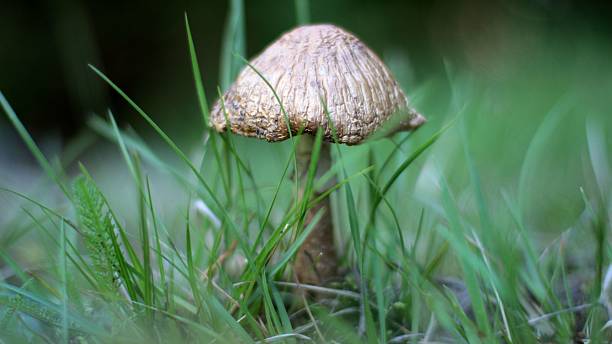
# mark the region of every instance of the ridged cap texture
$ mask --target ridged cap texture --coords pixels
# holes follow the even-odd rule
[[[398,83],[378,56],[352,34],[334,25],[322,24],[301,26],[283,35],[250,62],[253,68],[245,66],[235,81],[223,96],[223,101],[218,100],[211,111],[210,125],[218,131],[230,130],[237,134],[272,141],[282,141],[290,137],[287,127],[287,119],[293,136],[302,128],[304,133],[314,134],[321,127],[324,131],[324,140],[334,143],[334,127],[336,132],[337,142],[352,145],[359,144],[394,114],[404,116],[404,126],[412,130],[421,125],[426,119],[408,108],[408,102]],[[282,106],[272,91],[271,86],[275,90]]]

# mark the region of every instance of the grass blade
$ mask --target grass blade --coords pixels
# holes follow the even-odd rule
[[[243,0],[231,0],[229,4],[229,10],[224,32],[221,52],[220,67],[220,83],[223,91],[228,89],[232,80],[237,76],[238,72],[242,69],[243,65],[240,61],[232,58],[233,53],[242,56],[246,56],[246,39],[244,17],[244,5]]]
[[[66,243],[65,226],[63,221],[60,221],[60,241],[59,260],[61,288],[62,298],[62,318],[61,335],[63,343],[69,343],[69,336],[68,329],[69,331],[68,321],[69,323],[68,314],[68,288],[67,284],[68,279],[67,275],[66,250]]]
[[[116,85],[105,75],[95,67],[90,65],[91,69],[108,84],[132,106],[137,112],[157,133],[184,163],[188,166],[205,189],[222,215],[224,220],[237,238],[242,250],[247,254],[247,258],[251,258],[246,239],[242,234],[238,232],[232,218],[230,217],[228,212],[216,195],[216,194],[187,156],[162,129],[130,98]]]
[[[299,249],[308,236],[316,226],[318,222],[324,214],[324,207],[315,214],[310,222],[306,228],[300,233],[298,237],[291,245],[283,255],[275,266],[271,269],[271,276],[275,276],[283,271],[282,270],[286,265],[293,257]],[[330,216],[327,213],[326,216]]]
[[[296,19],[297,24],[300,25],[305,25],[310,23],[310,1],[308,0],[294,0]]]
[[[485,306],[485,301],[478,282],[476,271],[474,266],[480,266],[480,261],[475,258],[467,246],[464,229],[454,201],[446,181],[443,177],[442,179],[443,195],[443,201],[451,228],[450,234],[452,238],[452,243],[460,250],[457,253],[464,275],[463,277],[465,282],[479,328],[484,332],[487,337],[491,335],[489,320]],[[484,273],[488,272],[482,266],[479,270]]]
[[[185,12],[184,17],[187,34],[187,37],[191,62],[193,75],[200,108],[201,113],[203,120],[205,126],[208,125],[208,121],[209,109],[207,100],[201,76],[201,74],[194,45],[187,15]]]
[[[55,182],[68,198],[70,198],[70,193],[60,179],[60,174],[52,166],[38,147],[31,136],[21,122],[1,91],[0,92],[0,104],[7,115],[9,120],[13,125],[30,151],[49,178]]]

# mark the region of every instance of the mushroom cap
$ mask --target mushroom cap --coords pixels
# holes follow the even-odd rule
[[[344,143],[350,145],[359,144],[395,113],[403,113],[405,126],[414,129],[424,122],[425,118],[408,109],[408,102],[398,83],[378,56],[352,34],[334,25],[322,24],[301,26],[283,35],[249,63],[254,67],[245,66],[232,86],[214,106],[211,112],[210,123],[217,131],[224,131],[228,129],[237,134],[273,141],[281,141],[290,137],[287,125],[288,119],[292,135],[297,134],[302,128],[304,133],[315,134],[320,127],[324,130],[325,141]],[[282,108],[271,87],[273,87],[282,103]],[[334,127],[337,140],[334,140]],[[329,117],[334,125],[329,124]]]

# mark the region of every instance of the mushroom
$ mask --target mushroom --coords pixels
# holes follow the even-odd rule
[[[352,34],[334,25],[323,24],[300,26],[283,35],[255,58],[240,73],[237,79],[211,110],[210,125],[220,132],[228,130],[240,135],[257,138],[272,142],[281,141],[300,133],[315,135],[318,130],[323,130],[323,137],[326,142],[354,145],[361,143],[392,117],[401,119],[395,125],[394,131],[416,129],[425,122],[425,118],[410,108],[406,96],[383,62],[362,42]],[[319,209],[324,208],[326,212],[297,253],[294,269],[297,278],[301,283],[324,284],[337,276],[337,264],[329,199],[325,199],[306,214],[306,226]],[[301,138],[297,148],[299,171],[305,171],[309,163],[313,139],[306,136]],[[330,164],[329,144],[324,143],[320,156],[317,174],[326,171]]]

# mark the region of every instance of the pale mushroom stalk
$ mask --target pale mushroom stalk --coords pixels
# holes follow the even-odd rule
[[[319,211],[323,211],[322,215],[311,232],[302,245],[297,253],[294,269],[297,280],[301,283],[320,285],[325,284],[337,276],[338,263],[335,245],[331,203],[329,197],[325,198],[308,210],[305,215],[304,228],[308,226]],[[311,160],[312,149],[315,139],[311,136],[305,135],[300,138],[296,153],[298,164],[298,175],[294,176],[301,179],[301,188],[299,197],[303,202],[304,192],[303,188]],[[320,177],[331,168],[330,143],[323,142],[321,148],[317,165],[316,178]],[[320,195],[319,190],[314,190],[311,200]],[[335,183],[336,179],[332,178],[326,186],[331,186]]]
[[[298,171],[307,171],[313,140],[311,136],[323,129],[323,141],[351,145],[360,144],[376,131],[389,135],[399,130],[414,130],[425,122],[425,118],[408,107],[408,100],[398,83],[378,56],[354,35],[334,25],[321,24],[301,26],[283,35],[250,62],[223,96],[223,102],[217,101],[211,112],[210,125],[219,132],[229,130],[240,135],[262,139],[271,142],[283,141],[298,133],[298,129],[303,129],[298,155]],[[329,199],[324,199],[306,214],[306,226],[319,209],[324,208],[325,213],[297,255],[294,270],[299,281],[303,283],[323,284],[336,276],[337,265]],[[318,173],[323,173],[329,169],[329,143],[325,143],[319,160]],[[388,124],[392,127],[380,131],[381,126]]]

